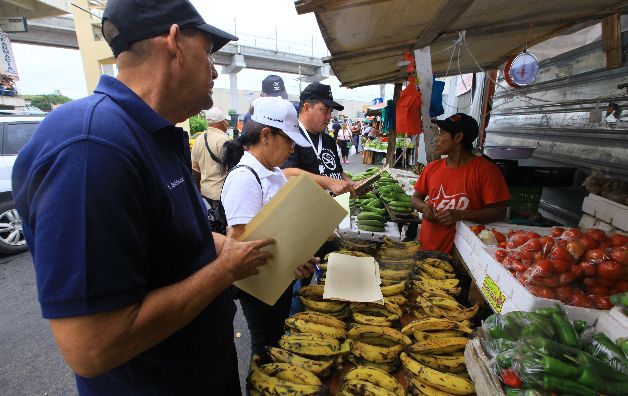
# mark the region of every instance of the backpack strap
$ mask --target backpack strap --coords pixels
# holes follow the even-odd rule
[[[215,162],[220,163],[220,159],[211,151],[208,145],[207,135],[207,131],[204,135],[204,139],[205,145],[211,157]]]
[[[261,181],[257,173],[251,166],[243,164],[241,164],[232,168],[230,172],[238,168],[246,168],[252,172],[261,188],[262,188]]]

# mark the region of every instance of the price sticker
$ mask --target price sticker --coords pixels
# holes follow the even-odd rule
[[[502,308],[506,300],[506,296],[502,292],[499,287],[490,277],[491,276],[486,275],[482,287],[482,292],[493,309],[497,313],[501,313]]]

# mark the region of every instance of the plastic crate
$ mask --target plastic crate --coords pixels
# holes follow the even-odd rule
[[[539,207],[543,188],[542,186],[509,186],[509,190],[511,195],[511,199],[508,204],[513,212],[537,212]]]

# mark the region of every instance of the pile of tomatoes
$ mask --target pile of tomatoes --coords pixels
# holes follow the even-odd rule
[[[544,236],[528,231],[514,230],[504,235],[495,230],[490,230],[499,244],[494,258],[506,268],[535,296],[552,299],[557,299],[566,304],[585,308],[608,309],[613,308],[608,296],[618,293],[628,291],[628,236],[618,233],[607,235],[604,231],[597,229],[582,230],[575,228],[553,227],[549,235]]]

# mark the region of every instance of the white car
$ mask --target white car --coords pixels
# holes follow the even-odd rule
[[[11,178],[13,166],[19,151],[29,140],[37,127],[44,117],[40,114],[30,115],[4,114],[0,111],[0,253],[9,254],[16,254],[27,250],[26,242],[22,230],[22,223],[13,202],[12,191],[12,182]]]

